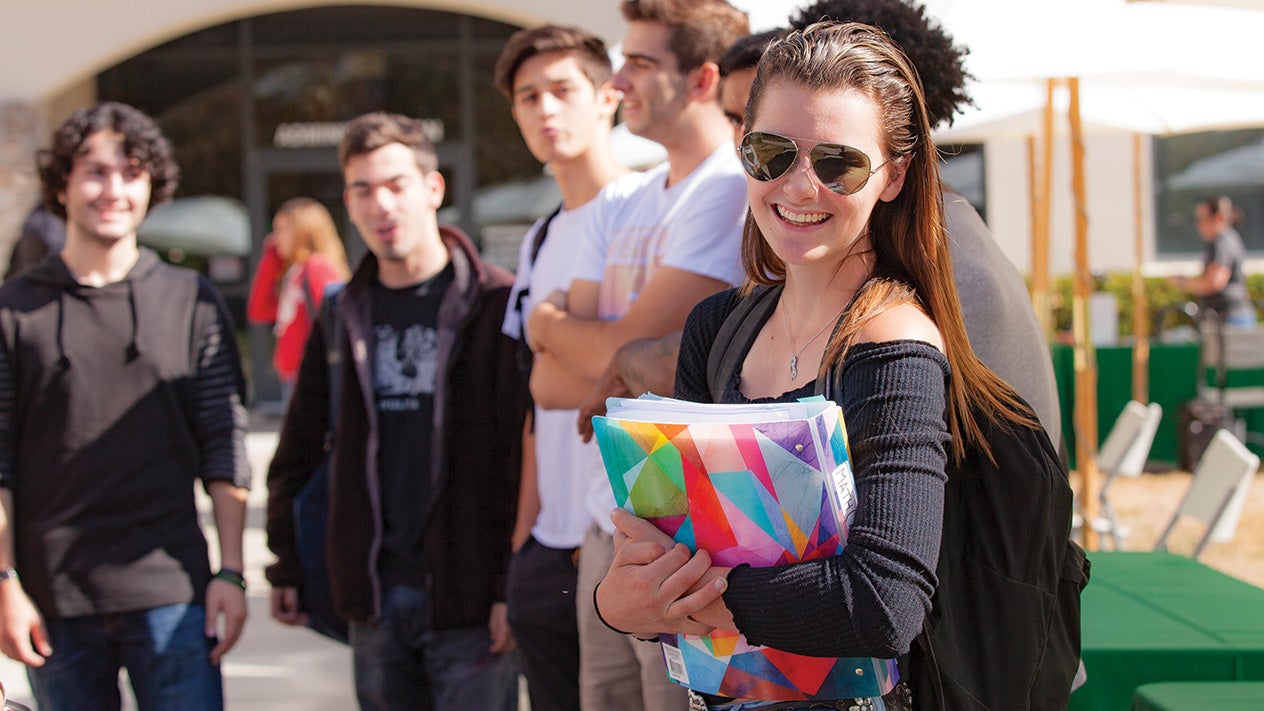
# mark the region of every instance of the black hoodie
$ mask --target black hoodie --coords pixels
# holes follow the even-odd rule
[[[246,488],[250,477],[245,455],[244,385],[231,319],[216,291],[194,271],[167,265],[145,249],[124,280],[99,287],[80,285],[55,253],[0,288],[0,485],[13,491],[14,509],[11,530],[24,587],[46,618],[146,609],[173,603],[201,603],[210,575],[206,541],[200,530],[193,492],[194,480],[225,480]]]

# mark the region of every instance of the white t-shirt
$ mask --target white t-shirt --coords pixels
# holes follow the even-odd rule
[[[602,464],[595,440],[586,445],[577,433],[577,410],[544,410],[536,407],[534,414],[537,480],[541,509],[532,529],[532,537],[545,546],[559,549],[578,548],[591,522],[585,505],[587,472]],[[518,302],[518,295],[524,288],[528,289],[521,316],[512,308],[507,309],[502,330],[508,336],[520,338],[525,327],[525,317],[537,303],[557,289],[568,289],[573,277],[583,235],[584,220],[595,202],[591,201],[574,210],[562,210],[550,223],[546,238],[534,263],[530,257],[534,241],[543,221],[538,221],[525,236],[520,249],[519,266],[510,298],[510,307]]]
[[[731,143],[725,142],[679,184],[666,188],[667,164],[615,180],[592,202],[585,230],[585,239],[574,278],[599,282],[598,316],[609,321],[623,316],[659,267],[666,266],[737,285],[744,279],[739,257],[741,235],[747,202],[746,179]],[[590,471],[587,503],[592,519],[608,533],[614,532],[608,514],[616,505],[603,467],[599,466]]]

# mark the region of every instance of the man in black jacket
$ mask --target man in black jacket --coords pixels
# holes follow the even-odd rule
[[[243,380],[231,320],[220,297],[198,273],[162,263],[153,252],[137,247],[136,229],[151,206],[171,198],[179,176],[169,144],[149,117],[124,104],[104,103],[77,112],[55,133],[52,148],[39,154],[45,204],[67,223],[67,244],[0,288],[0,650],[26,664],[40,709],[107,708],[118,703],[118,669],[126,667],[140,708],[222,709],[223,702],[219,660],[238,639],[246,618],[242,539],[249,474],[244,445]],[[212,575],[191,484],[200,477],[212,500],[222,568]]]
[[[445,191],[435,153],[418,120],[375,112],[350,122],[340,148],[348,213],[370,250],[336,301],[338,333],[328,334],[318,324],[309,339],[269,475],[268,535],[279,561],[268,569],[275,618],[291,625],[303,622],[297,590],[302,578],[293,536],[293,499],[323,457],[330,394],[325,344],[333,337],[342,355],[331,472],[327,551],[332,595],[339,614],[349,621],[358,701],[363,709],[513,709],[517,702],[517,667],[506,617],[504,588],[517,495],[526,386],[518,371],[514,341],[500,332],[512,276],[480,260],[466,235],[435,221]]]

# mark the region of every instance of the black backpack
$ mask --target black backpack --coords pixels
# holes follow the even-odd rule
[[[344,286],[343,282],[335,282],[325,286],[323,304],[318,310],[305,282],[310,313],[318,313],[319,324],[326,335],[325,362],[328,380],[328,426],[323,444],[325,455],[293,500],[293,516],[295,532],[295,543],[302,572],[302,583],[299,589],[300,606],[308,616],[307,626],[318,633],[344,644],[349,642],[348,623],[338,615],[333,602],[326,559],[327,526],[330,502],[329,483],[335,424],[337,420],[341,361],[340,341],[341,322],[337,315],[338,298]]]
[[[1082,549],[1070,539],[1072,496],[1065,468],[1043,430],[1002,426],[984,417],[978,419],[996,462],[975,449],[959,465],[949,462],[941,550],[936,571],[938,582],[929,616],[910,653],[909,683],[918,709],[986,710],[1065,710],[1080,657],[1080,595],[1089,578],[1090,565]],[[707,383],[717,403],[776,304],[781,287],[759,288],[738,303],[722,325],[712,345],[707,364]],[[816,392],[827,397],[840,387],[832,368],[817,379]]]

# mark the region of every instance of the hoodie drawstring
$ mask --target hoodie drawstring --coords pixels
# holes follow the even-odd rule
[[[55,341],[58,357],[56,364],[56,369],[58,373],[63,373],[70,369],[70,361],[65,351],[63,340],[63,333],[65,321],[65,316],[66,304],[65,306],[66,293],[63,289],[58,291],[58,308]]]
[[[131,338],[126,353],[126,358],[129,363],[139,358],[141,351],[139,343],[139,320],[137,316],[137,308],[135,294],[135,285],[131,279],[126,280],[131,320]]]

